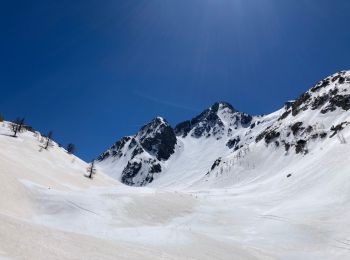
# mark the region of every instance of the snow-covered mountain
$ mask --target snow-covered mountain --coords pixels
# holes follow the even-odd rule
[[[246,174],[250,171],[252,176],[257,176],[256,171],[265,165],[268,158],[273,158],[271,163],[279,162],[275,169],[283,169],[294,160],[308,161],[313,160],[311,154],[317,153],[319,148],[332,143],[340,144],[346,142],[341,131],[350,124],[350,71],[342,71],[320,81],[296,100],[287,102],[280,110],[265,116],[252,116],[238,111],[228,103],[222,102],[216,103],[193,119],[180,123],[173,129],[165,119],[158,117],[140,129],[136,135],[122,138],[98,158],[98,164],[106,173],[128,185],[142,186],[150,184],[154,186],[189,186],[218,184],[223,185],[234,184],[240,174]]]
[[[88,164],[71,154],[54,142],[48,150],[42,149],[42,135],[28,128],[19,134],[17,138],[12,137],[8,122],[0,122],[0,259],[145,259],[174,260],[191,259],[195,260],[268,259],[350,259],[350,189],[349,150],[350,130],[349,123],[350,72],[340,72],[321,81],[295,101],[289,102],[282,108],[274,113],[264,116],[251,116],[237,111],[227,103],[217,103],[196,117],[173,128],[163,118],[156,118],[133,136],[123,138],[100,157],[96,174],[92,180],[84,177]],[[130,185],[147,185],[147,187],[129,187],[106,175],[104,171]]]
[[[250,125],[253,118],[247,114],[236,111],[231,105],[223,102],[215,104],[196,117],[189,121],[182,122],[173,129],[170,125],[164,118],[158,117],[154,119],[149,123],[141,128],[139,132],[133,136],[128,136],[121,139],[105,152],[98,157],[98,165],[106,172],[117,179],[128,185],[143,186],[148,184],[168,172],[173,168],[179,169],[179,167],[187,165],[189,167],[195,166],[193,170],[205,170],[208,166],[203,161],[208,162],[212,162],[217,156],[229,153],[230,149],[237,149],[239,143],[235,144],[235,139],[239,133],[244,132]],[[211,150],[209,154],[202,150],[213,146],[216,147],[215,151]],[[189,171],[184,167],[183,172]],[[200,166],[205,164],[205,168]]]
[[[113,159],[113,167],[122,168],[122,172],[118,172],[118,178],[125,184],[142,186],[153,181],[153,175],[162,171],[162,161],[167,161],[175,151],[175,147],[177,143],[177,139],[171,126],[162,117],[157,117],[148,124],[142,127],[138,133],[134,136],[125,137],[116,143],[108,150],[98,157],[98,161],[102,162]]]

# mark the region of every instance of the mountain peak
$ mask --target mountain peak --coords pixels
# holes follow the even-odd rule
[[[156,116],[158,117],[153,118],[149,123],[143,126],[143,127],[153,125],[153,126],[165,124],[163,125],[169,125],[169,124],[166,119],[162,118],[164,117]]]
[[[222,102],[217,102],[212,105],[209,109],[210,110],[214,112],[217,112],[221,110],[226,109],[230,110],[232,113],[237,112],[238,112],[232,105],[227,102],[221,101]]]
[[[164,124],[168,124],[168,123],[163,117],[159,116],[158,116],[154,118],[153,118],[151,122],[156,122],[162,124],[163,123]]]
[[[141,128],[137,134],[138,138],[138,139],[143,140],[141,139],[152,137],[158,134],[161,134],[164,130],[165,129],[172,129],[169,123],[163,118],[158,116],[153,119],[147,124],[142,127]]]
[[[156,155],[157,159],[160,160],[164,159],[168,159],[173,152],[174,152],[174,148],[176,143],[176,137],[173,129],[170,125],[164,118],[160,117],[155,117],[152,121],[141,128],[136,137],[136,138],[140,143],[145,150],[152,154]]]
[[[136,135],[129,137],[124,137],[105,152],[99,156],[98,161],[102,163],[108,163],[108,160],[126,160],[127,164],[119,171],[118,178],[124,183],[130,185],[142,186],[153,181],[153,176],[162,170],[162,161],[168,160],[175,150],[177,139],[173,129],[167,121],[163,118],[158,116],[153,119],[141,128]]]
[[[271,114],[265,116],[253,117],[237,110],[230,104],[226,102],[216,102],[195,117],[179,124],[173,129],[163,117],[156,117],[142,127],[136,135],[122,138],[107,151],[99,157],[99,162],[109,169],[110,165],[115,165],[115,176],[125,184],[139,186],[147,185],[162,173],[177,174],[175,170],[169,169],[169,162],[176,162],[179,158],[181,167],[189,162],[188,171],[192,170],[192,165],[199,161],[207,166],[197,165],[204,171],[210,170],[206,176],[218,176],[223,172],[231,172],[235,164],[242,168],[245,154],[253,152],[258,157],[266,151],[270,153],[274,151],[283,151],[286,159],[289,154],[294,153],[304,156],[318,145],[337,136],[338,140],[342,143],[347,143],[341,131],[350,126],[347,114],[350,110],[350,71],[340,71],[320,81],[295,100],[286,102],[283,108]],[[204,152],[206,159],[201,157]],[[208,147],[207,151],[202,147]],[[199,140],[194,142],[193,138]]]
[[[175,127],[175,132],[177,136],[186,137],[190,133],[191,136],[197,138],[215,136],[218,140],[224,135],[232,132],[231,126],[236,129],[240,126],[247,127],[253,118],[249,115],[244,113],[239,112],[230,104],[226,102],[217,102],[197,116],[190,120],[182,122]]]

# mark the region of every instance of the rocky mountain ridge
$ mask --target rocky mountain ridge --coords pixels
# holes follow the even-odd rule
[[[328,138],[337,138],[342,141],[341,131],[350,123],[346,120],[339,121],[347,112],[350,108],[350,71],[341,71],[322,80],[294,101],[287,102],[283,108],[271,114],[264,116],[252,116],[237,110],[231,105],[225,102],[216,103],[191,120],[184,121],[173,128],[165,119],[158,117],[142,127],[136,135],[122,138],[109,149],[98,157],[99,165],[109,174],[126,184],[136,186],[144,186],[163,176],[173,174],[174,178],[178,178],[173,169],[181,165],[182,175],[190,175],[194,168],[189,164],[202,166],[196,168],[208,168],[203,172],[196,172],[199,181],[208,181],[208,176],[217,174],[217,169],[224,169],[226,164],[234,157],[255,149],[263,149],[261,153],[276,153],[283,152],[283,156],[287,156],[292,153],[301,156],[306,156],[312,147]],[[205,158],[201,157],[204,151],[209,152]],[[200,157],[200,161],[193,160]],[[184,164],[188,164],[185,168]]]

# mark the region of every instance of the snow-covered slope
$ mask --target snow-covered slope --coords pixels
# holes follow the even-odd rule
[[[148,124],[142,127],[138,133],[134,136],[125,137],[117,142],[105,152],[98,157],[98,164],[106,173],[128,185],[142,186],[159,181],[164,177],[170,181],[168,182],[163,179],[161,183],[173,186],[177,183],[181,186],[190,184],[196,179],[206,173],[214,161],[218,157],[230,154],[232,150],[237,150],[240,146],[238,138],[245,133],[251,123],[256,121],[259,117],[253,118],[247,114],[236,111],[232,106],[224,102],[216,103],[196,117],[191,120],[180,123],[173,129],[166,120],[160,117],[155,118]],[[261,128],[266,122],[260,125]]]
[[[25,216],[30,213],[31,206],[27,204],[33,194],[27,191],[22,184],[29,184],[31,182],[49,189],[63,190],[82,189],[90,187],[93,183],[88,179],[84,177],[85,171],[87,164],[75,156],[69,154],[55,143],[47,150],[43,149],[42,136],[37,132],[26,131],[22,133],[15,139],[9,129],[9,122],[0,122],[0,164],[1,166],[0,175],[2,182],[0,189],[1,194],[6,194],[6,196],[0,196],[1,209],[6,209],[5,214],[10,213],[16,216]],[[92,186],[109,186],[113,183],[112,179],[104,175],[97,175]],[[15,202],[8,198],[14,195]]]
[[[142,186],[153,181],[153,176],[162,171],[162,161],[167,160],[174,152],[177,140],[173,130],[169,124],[162,117],[157,117],[148,124],[142,127],[138,133],[134,136],[124,137],[96,159],[101,162],[111,162],[109,163],[100,163],[100,166],[114,177],[129,185],[133,185]]]
[[[28,131],[21,133],[18,138],[9,137],[8,122],[0,123],[0,258],[23,259],[192,259],[199,260],[268,259],[350,259],[350,193],[349,148],[350,128],[345,122],[349,122],[349,84],[350,72],[334,74],[320,83],[297,100],[288,104],[280,110],[267,116],[253,117],[238,112],[226,103],[216,104],[196,118],[173,129],[163,118],[157,118],[143,128],[137,135],[127,138],[114,146],[100,163],[93,180],[84,177],[87,164],[56,145],[46,150],[41,149],[40,134]],[[103,170],[113,170],[117,178],[122,178],[124,168],[130,162],[142,162],[142,172],[154,179],[145,187],[129,187],[105,175]],[[145,178],[139,172],[127,180],[143,186]],[[161,165],[161,171],[149,176],[149,168],[157,164]],[[131,158],[135,147],[144,149]],[[153,160],[144,164],[145,158]],[[117,172],[119,165],[123,170]]]
[[[229,104],[222,102],[215,104],[191,120],[180,123],[173,129],[163,118],[157,118],[143,128],[135,136],[123,138],[98,158],[100,167],[108,174],[128,185],[142,186],[147,184],[155,187],[164,186],[179,187],[190,186],[197,187],[215,185],[221,182],[230,185],[234,184],[241,172],[255,172],[250,175],[258,175],[267,158],[273,158],[271,163],[280,162],[277,168],[281,169],[295,160],[311,162],[313,153],[325,145],[337,144],[345,142],[342,131],[350,122],[349,118],[350,100],[350,72],[342,71],[331,76],[321,81],[294,101],[287,102],[283,108],[271,114],[264,116],[252,116],[238,111]],[[166,156],[161,157],[156,154],[162,150],[166,150]],[[150,140],[146,145],[141,141],[141,137]]]
[[[301,164],[315,167],[329,158],[335,160],[335,156],[325,155],[325,151],[336,154],[338,150],[343,148],[347,141],[344,135],[347,133],[350,122],[350,72],[343,71],[335,74],[321,81],[294,101],[288,103],[280,110],[270,115],[263,117],[263,121],[269,118],[267,126],[256,131],[254,122],[244,136],[244,144],[240,149],[225,157],[208,173],[204,180],[209,183],[213,180],[216,184],[221,182],[224,186],[234,184],[240,179],[246,180],[249,175],[261,178],[261,172],[272,171],[291,173],[295,172],[293,169]],[[333,165],[327,170],[331,171]]]
[[[220,233],[192,226],[193,218],[197,218],[196,210],[201,202],[196,194],[148,188],[134,188],[126,186],[106,176],[99,169],[92,180],[84,177],[88,165],[73,155],[69,155],[64,149],[55,144],[47,150],[42,149],[41,137],[39,133],[27,131],[20,133],[17,138],[11,137],[8,127],[9,122],[2,122],[0,126],[0,174],[1,178],[0,193],[0,259],[151,259],[230,259],[234,255],[236,259],[257,259],[258,252],[254,249],[244,249],[239,244],[214,238]],[[211,216],[204,208],[199,215],[203,220],[211,222]]]
[[[180,255],[173,246],[176,240],[184,236],[178,229],[174,233],[172,228],[160,228],[161,223],[165,225],[175,219],[191,212],[196,204],[195,199],[190,195],[165,192],[146,189],[136,191],[124,185],[105,175],[99,169],[92,179],[84,177],[88,164],[73,155],[69,154],[55,143],[47,150],[43,149],[42,136],[37,132],[25,131],[19,134],[17,138],[12,137],[9,128],[10,122],[0,122],[0,175],[1,179],[0,192],[0,259],[151,259],[181,259]],[[169,239],[169,245],[158,243],[158,239],[163,238],[165,242],[167,235],[179,237]]]

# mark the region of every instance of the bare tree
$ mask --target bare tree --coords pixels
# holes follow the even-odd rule
[[[92,179],[94,174],[96,174],[95,161],[94,159],[90,164],[88,168],[87,169],[87,173],[86,177],[90,178],[91,179]]]
[[[70,154],[74,154],[76,149],[75,150],[75,145],[71,143],[70,142],[67,146],[67,153]]]
[[[5,120],[4,116],[0,113],[0,122],[3,122]]]
[[[16,118],[16,120],[15,121],[11,123],[10,127],[13,133],[13,137],[17,137],[17,134],[21,132],[24,124],[25,118]]]
[[[52,140],[53,132],[51,131],[49,131],[46,137],[44,138],[46,138],[44,148],[45,149],[47,150],[49,146],[53,145],[52,144]]]

